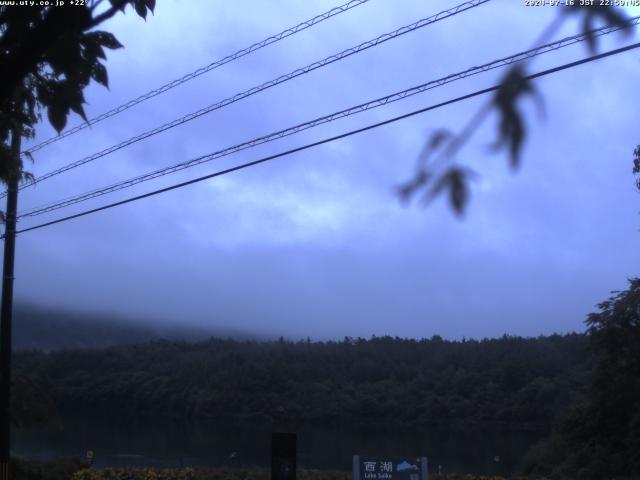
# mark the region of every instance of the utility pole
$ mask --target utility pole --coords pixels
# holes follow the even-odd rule
[[[2,293],[0,312],[0,480],[9,480],[10,440],[11,417],[10,412],[11,388],[12,325],[13,295],[16,224],[19,169],[18,168],[21,143],[21,134],[19,126],[12,129],[12,137],[11,148],[16,167],[8,179],[8,189],[5,219],[4,252],[3,264]]]

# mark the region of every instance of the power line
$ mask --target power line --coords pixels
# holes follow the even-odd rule
[[[299,124],[295,126],[266,135],[199,157],[135,177],[104,187],[41,206],[32,208],[19,213],[18,218],[33,217],[104,195],[147,181],[223,157],[315,127],[319,125],[392,103],[446,84],[497,68],[505,66],[584,41],[588,37],[596,37],[606,35],[621,29],[622,26],[606,26],[589,32],[568,37],[533,49],[500,59],[453,74],[398,92]],[[636,24],[640,21],[640,15],[629,20],[629,25]]]
[[[240,58],[302,31],[334,16],[368,2],[370,0],[351,0],[344,4],[333,8],[321,14],[247,47],[174,80],[93,118],[54,137],[48,139],[28,149],[23,153],[32,153],[46,146],[76,133],[101,121],[116,115],[136,105],[172,89],[199,76]]]
[[[298,69],[216,103],[143,133],[96,153],[38,177],[32,182],[20,187],[22,189],[90,162],[145,139],[219,109],[270,88],[363,51],[405,34],[489,2],[491,0],[470,0],[450,9],[441,12],[390,32],[350,48]]]
[[[163,193],[247,168],[298,152],[361,133],[423,113],[491,92],[499,89],[502,85],[495,85],[490,87],[461,96],[373,124],[318,141],[275,154],[250,162],[239,165],[153,191],[99,207],[19,230],[15,233],[22,233],[42,228],[74,219],[125,204]],[[640,42],[599,54],[526,76],[525,80],[531,80],[597,60],[635,49],[640,47]]]

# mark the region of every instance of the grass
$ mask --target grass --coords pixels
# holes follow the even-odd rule
[[[270,469],[253,467],[249,468],[182,468],[176,469],[154,468],[88,468],[86,464],[77,459],[64,459],[47,462],[29,461],[13,458],[11,468],[11,480],[270,480]],[[297,469],[297,480],[352,480],[352,472],[307,469]],[[428,480],[507,480],[502,477],[490,476],[481,476],[466,474],[448,474],[444,475],[430,474]],[[531,478],[511,479],[514,480],[535,480]]]

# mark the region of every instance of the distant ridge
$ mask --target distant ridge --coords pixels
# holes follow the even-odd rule
[[[41,306],[23,302],[17,302],[14,308],[13,335],[13,349],[18,350],[39,350],[50,351],[64,349],[102,348],[111,346],[141,343],[161,339],[195,341],[204,340],[212,337],[231,338],[239,340],[261,339],[261,337],[237,330],[213,327],[209,328],[187,325],[182,325],[178,322],[153,324],[150,320],[129,319],[121,316],[86,312],[76,312],[62,308]]]

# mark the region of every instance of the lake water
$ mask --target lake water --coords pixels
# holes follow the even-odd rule
[[[298,435],[298,465],[308,468],[350,470],[353,454],[377,456],[428,456],[430,472],[436,472],[440,464],[443,473],[458,472],[508,475],[513,473],[528,448],[542,437],[543,432],[538,431],[492,427],[475,427],[471,429],[449,428],[441,426],[412,430],[384,430],[368,428],[276,428],[227,425],[210,421],[196,422],[156,421],[115,421],[84,416],[66,419],[60,425],[34,429],[17,430],[13,432],[13,454],[35,459],[49,459],[61,457],[85,457],[87,450],[94,451],[94,465],[98,467],[115,466],[127,467],[234,466],[269,466],[271,431],[295,431]]]

